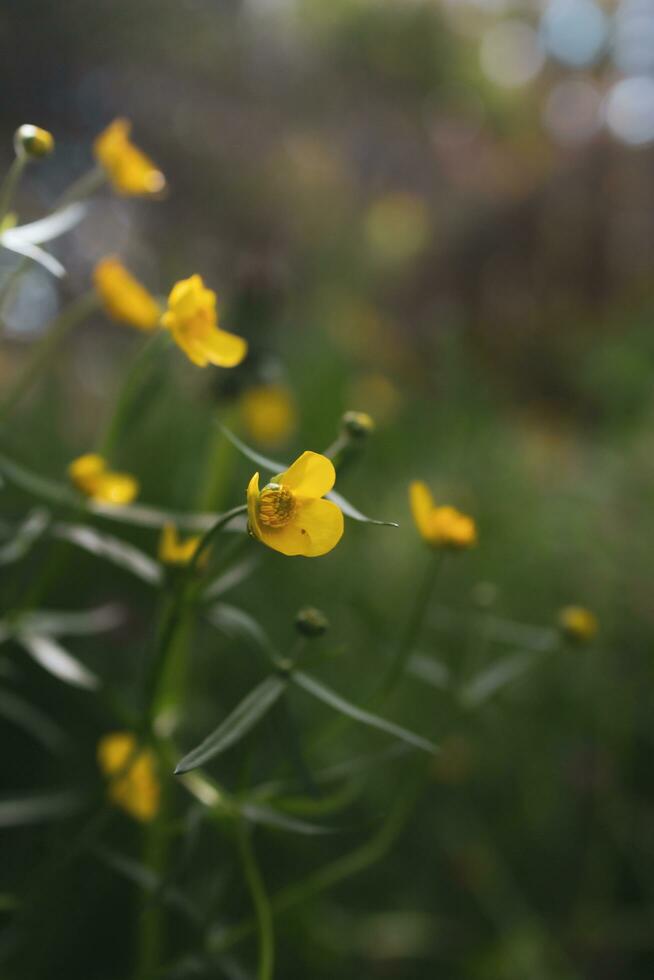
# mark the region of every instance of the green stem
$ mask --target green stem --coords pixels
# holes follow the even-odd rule
[[[56,349],[71,330],[99,307],[99,300],[94,292],[89,291],[78,298],[55,319],[34,347],[29,360],[0,405],[0,420],[4,422],[7,416],[24,396],[36,380],[43,369],[47,366]]]
[[[259,868],[257,864],[248,829],[238,820],[236,824],[236,834],[238,847],[256,915],[257,927],[259,938],[259,962],[257,974],[258,980],[273,980],[275,948],[274,943],[273,918],[270,905]]]
[[[386,696],[395,688],[403,675],[409,658],[419,637],[422,626],[443,562],[443,552],[439,551],[432,559],[427,568],[426,573],[418,590],[412,611],[403,633],[388,668],[381,687],[381,693]]]
[[[20,155],[15,157],[11,165],[0,186],[0,227],[10,208],[24,169],[28,161],[27,155]]]
[[[167,339],[165,332],[157,331],[148,337],[137,352],[123,379],[116,396],[111,414],[99,442],[98,451],[101,455],[110,456],[115,445],[133,408],[134,397],[143,380],[143,370]]]
[[[100,166],[96,166],[85,173],[75,181],[69,187],[57,200],[53,208],[53,212],[60,210],[74,202],[82,200],[88,197],[101,187],[106,181],[106,173]]]

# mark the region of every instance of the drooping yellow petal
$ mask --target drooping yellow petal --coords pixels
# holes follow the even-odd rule
[[[216,296],[213,291],[205,288],[202,278],[197,274],[175,284],[168,298],[168,309],[161,319],[162,326],[170,331],[175,341],[193,363],[203,367],[210,363],[222,367],[234,367],[243,360],[247,352],[247,344],[244,339],[221,329],[217,326]]]
[[[111,801],[139,821],[147,822],[153,819],[159,810],[160,796],[160,786],[156,773],[156,760],[150,748],[139,749],[134,735],[129,732],[115,732],[104,736],[98,744],[97,755],[100,769],[109,780],[108,795]]]
[[[169,523],[165,523],[162,530],[159,547],[159,559],[163,564],[186,565],[193,559],[201,540],[199,536],[192,536],[183,541],[178,535],[175,526]]]
[[[131,124],[128,120],[121,118],[113,121],[96,139],[93,146],[94,154],[106,173],[113,187],[118,193],[126,195],[148,195],[160,192],[165,186],[165,178],[150,158],[137,148],[129,139]]]
[[[305,451],[285,472],[273,478],[272,482],[281,484],[289,488],[300,498],[315,498],[322,497],[331,490],[335,482],[336,474],[332,461],[325,456],[311,451]]]
[[[98,502],[117,506],[126,505],[132,502],[139,493],[139,482],[129,474],[107,471],[98,477],[90,496]]]
[[[84,493],[91,494],[97,480],[106,469],[106,461],[101,455],[93,453],[89,453],[81,456],[72,461],[68,467],[68,475],[71,481],[76,488]]]
[[[411,509],[414,521],[421,536],[427,541],[431,541],[432,533],[432,525],[431,518],[434,507],[434,503],[432,495],[427,485],[422,481],[414,481],[410,484],[409,493]]]
[[[108,314],[114,318],[143,330],[152,330],[156,328],[161,316],[161,308],[154,298],[128,271],[116,257],[108,257],[97,264],[93,272],[93,281]]]
[[[208,362],[217,366],[228,368],[237,366],[245,358],[247,351],[247,342],[241,337],[217,328],[212,328],[198,341]]]

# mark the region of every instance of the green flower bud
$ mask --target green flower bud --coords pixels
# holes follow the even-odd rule
[[[329,627],[329,621],[322,611],[312,607],[305,607],[298,612],[295,619],[295,624],[296,628],[300,634],[306,637],[317,637],[323,635]]]
[[[17,156],[38,159],[48,156],[54,149],[54,139],[51,133],[39,127],[29,124],[24,124],[18,128],[14,136],[14,148]]]
[[[341,422],[342,428],[346,434],[357,439],[361,438],[365,438],[373,432],[375,428],[375,424],[373,419],[368,413],[355,411],[346,411],[342,417]]]

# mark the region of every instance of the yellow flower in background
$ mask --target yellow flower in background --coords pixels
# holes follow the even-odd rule
[[[30,124],[24,124],[17,129],[14,136],[14,146],[17,156],[39,159],[49,155],[54,149],[55,143],[52,134],[48,131]]]
[[[159,547],[159,558],[162,563],[173,565],[187,565],[193,558],[201,540],[201,536],[193,536],[183,540],[179,537],[174,524],[166,523],[163,527]]]
[[[372,203],[365,217],[364,230],[368,245],[374,257],[379,261],[386,264],[399,264],[415,259],[428,245],[431,232],[430,215],[425,201],[419,196],[405,192],[395,192],[384,195]]]
[[[436,506],[430,491],[426,484],[420,480],[411,483],[409,492],[411,508],[414,520],[420,534],[427,543],[434,547],[443,547],[458,550],[467,549],[477,543],[477,530],[473,519],[450,506]]]
[[[296,426],[296,411],[290,391],[284,385],[270,384],[251,387],[244,392],[241,402],[241,414],[244,425],[250,437],[259,444],[274,446],[288,438]]]
[[[255,473],[250,481],[247,492],[249,527],[250,533],[269,547],[288,556],[300,555],[310,557],[320,556],[332,550],[341,538],[344,527],[343,515],[337,504],[321,498],[333,488],[336,474],[331,460],[320,454],[306,451],[283,473],[259,490],[259,474]]]
[[[579,606],[566,606],[559,611],[558,622],[562,632],[570,639],[582,643],[590,642],[598,634],[599,626],[597,618],[590,610]]]
[[[138,481],[129,474],[114,472],[108,469],[106,460],[98,454],[85,454],[75,459],[68,467],[68,476],[75,487],[92,500],[102,503],[118,506],[128,504],[137,496],[139,489]]]
[[[95,140],[93,146],[94,155],[105,171],[114,189],[120,194],[134,196],[155,194],[163,190],[166,182],[164,176],[152,161],[130,141],[129,135],[132,127],[128,119],[120,118],[113,121]]]
[[[146,331],[155,329],[159,324],[162,312],[159,304],[154,298],[129,272],[116,257],[107,257],[96,265],[93,272],[93,282],[107,313],[113,318]]]
[[[193,363],[204,368],[209,363],[223,367],[235,367],[243,360],[247,352],[247,344],[245,339],[218,328],[215,292],[205,287],[202,278],[197,274],[175,284],[168,299],[168,309],[161,319],[162,326],[170,330],[175,341]]]
[[[98,744],[97,755],[99,766],[103,774],[109,779],[108,792],[109,800],[140,822],[149,822],[158,814],[160,799],[160,786],[156,773],[156,763],[154,755],[150,749],[138,749],[135,736],[128,732],[116,732],[104,736]]]

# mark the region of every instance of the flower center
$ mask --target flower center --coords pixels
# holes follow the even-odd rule
[[[262,524],[272,527],[282,527],[288,524],[296,510],[296,500],[294,495],[288,487],[273,483],[268,483],[259,494],[258,509],[258,517]]]

